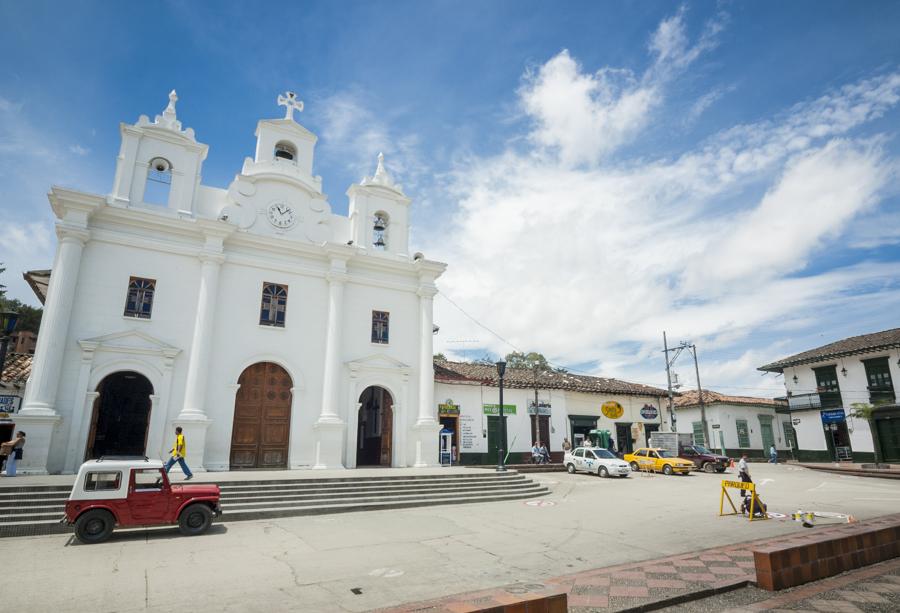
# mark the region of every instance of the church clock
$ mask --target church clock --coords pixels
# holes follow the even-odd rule
[[[267,207],[267,217],[270,223],[277,228],[284,229],[292,227],[297,221],[297,214],[293,206],[287,203],[278,201],[280,202],[274,202]]]

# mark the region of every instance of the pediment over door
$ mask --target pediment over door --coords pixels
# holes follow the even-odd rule
[[[180,348],[176,347],[139,330],[129,330],[101,336],[79,340],[79,345],[86,351],[106,351],[127,354],[155,355],[171,359],[181,352]]]
[[[387,372],[403,374],[409,374],[412,368],[403,362],[385,354],[374,354],[369,356],[346,362],[347,367],[353,372],[366,371],[370,371]]]

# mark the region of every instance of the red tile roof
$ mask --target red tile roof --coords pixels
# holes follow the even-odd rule
[[[730,396],[703,389],[703,400],[706,405],[710,405],[716,403],[724,404],[764,406],[776,408],[787,406],[786,401],[767,398],[739,396]],[[675,399],[675,406],[684,408],[696,406],[699,406],[699,393],[695,390],[684,392],[679,397]]]
[[[541,389],[559,389],[592,393],[605,393],[662,397],[667,395],[666,390],[616,379],[573,374],[550,370],[537,372],[527,368],[507,368],[504,378],[504,386],[513,389],[532,389],[536,386]],[[455,383],[469,382],[490,385],[497,385],[499,380],[495,365],[451,361],[436,359],[434,362],[435,380],[440,382]]]
[[[889,348],[900,347],[900,327],[883,331],[851,337],[841,340],[776,361],[758,368],[759,371],[782,372],[786,367],[816,362],[859,353],[876,351]]]
[[[30,374],[33,356],[29,354],[19,353],[7,353],[0,383],[5,386],[23,387]]]

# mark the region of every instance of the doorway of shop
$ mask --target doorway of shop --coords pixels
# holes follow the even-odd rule
[[[356,467],[371,466],[391,467],[392,463],[393,400],[391,394],[384,388],[377,386],[370,386],[364,390],[359,399],[357,451]]]
[[[625,454],[632,453],[634,449],[631,434],[631,423],[615,423],[616,433],[616,437],[617,451],[621,454]]]
[[[133,371],[120,371],[109,375],[103,379],[97,387],[98,396],[94,402],[90,433],[87,441],[85,459],[93,459],[114,455],[144,456],[145,453],[153,390],[153,386],[145,376]]]
[[[660,424],[654,423],[644,423],[644,427],[643,427],[645,435],[646,445],[648,447],[650,447],[650,441],[652,433],[659,431],[660,428]]]

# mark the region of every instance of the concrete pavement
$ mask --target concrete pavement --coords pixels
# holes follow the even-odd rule
[[[117,533],[106,544],[85,546],[64,535],[4,539],[5,553],[15,560],[16,590],[8,593],[3,604],[20,610],[183,611],[186,603],[212,610],[268,611],[289,609],[309,611],[359,611],[523,581],[538,581],[563,574],[794,532],[803,529],[789,521],[750,522],[737,517],[718,517],[720,475],[656,476],[633,475],[627,479],[600,479],[591,475],[533,474],[553,491],[542,502],[518,501],[219,524],[207,535],[187,539],[171,529]],[[770,510],[787,514],[798,509],[852,514],[861,519],[895,512],[900,502],[900,483],[817,472],[790,465],[752,465],[751,471]]]

